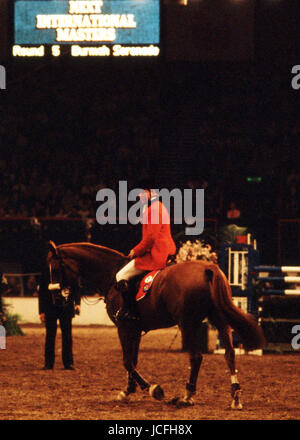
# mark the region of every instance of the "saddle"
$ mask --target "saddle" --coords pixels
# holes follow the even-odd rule
[[[145,297],[150,292],[152,285],[153,282],[156,276],[161,270],[157,270],[146,274],[141,279],[137,280],[136,287],[135,286],[136,298],[135,296],[136,301],[138,301]]]
[[[118,285],[117,289],[121,292],[123,299],[123,306],[117,312],[115,316],[117,322],[124,321],[124,320],[139,321],[139,316],[136,305],[137,305],[137,302],[144,298],[148,294],[149,294],[154,280],[156,276],[162,269],[160,269],[139,275],[134,277],[130,280],[125,282],[125,280],[122,280],[117,283]],[[175,258],[168,260],[167,266],[175,263]],[[125,284],[121,283],[124,281]]]
[[[137,276],[131,279],[128,284],[130,293],[132,293],[132,297],[135,293],[136,302],[140,300],[150,293],[151,287],[156,275],[164,269],[160,269],[143,274]],[[171,255],[168,259],[166,267],[176,264],[176,255]]]

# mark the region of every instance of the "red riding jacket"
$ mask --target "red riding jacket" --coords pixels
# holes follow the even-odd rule
[[[156,200],[147,208],[143,214],[142,241],[133,249],[136,256],[135,261],[135,266],[139,269],[147,271],[158,270],[164,268],[167,262],[168,256],[176,253],[176,246],[172,238],[171,234],[169,213],[163,204],[158,200]]]

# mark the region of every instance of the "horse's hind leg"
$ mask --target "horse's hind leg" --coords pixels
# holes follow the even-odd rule
[[[225,348],[225,359],[229,368],[231,377],[231,394],[232,398],[231,409],[242,409],[241,399],[240,401],[241,388],[238,381],[237,375],[237,371],[235,365],[235,353],[232,340],[232,331],[230,327],[219,317],[214,316],[213,318],[210,317],[211,322],[216,326],[218,330],[223,343]]]
[[[190,359],[190,363],[191,369],[189,381],[186,385],[186,390],[185,395],[183,399],[183,403],[187,405],[193,405],[193,401],[192,396],[194,396],[196,392],[196,385],[200,368],[201,367],[202,359],[203,357],[201,353],[197,351],[190,351],[189,353]]]
[[[232,332],[231,328],[227,326],[221,333],[221,337],[223,341],[225,348],[225,358],[229,368],[231,376],[231,394],[232,398],[231,409],[242,409],[242,406],[240,396],[241,392],[241,388],[238,381],[237,375],[237,371],[235,367],[235,352],[233,347],[232,338]]]
[[[182,333],[182,337],[183,343],[189,353],[191,371],[190,372],[189,381],[186,385],[186,389],[184,397],[182,399],[178,398],[174,398],[170,403],[176,404],[178,407],[183,406],[190,406],[194,404],[193,397],[196,393],[196,387],[198,376],[202,361],[203,357],[201,353],[200,338],[198,332],[194,329],[182,327],[181,329]]]

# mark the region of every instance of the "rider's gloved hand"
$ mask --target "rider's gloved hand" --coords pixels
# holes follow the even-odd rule
[[[135,258],[135,254],[133,248],[128,255],[128,257],[132,259]]]

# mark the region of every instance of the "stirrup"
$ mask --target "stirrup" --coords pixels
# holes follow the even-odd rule
[[[114,286],[117,291],[121,293],[127,293],[129,289],[128,282],[128,281],[123,279],[115,283],[115,286]]]

